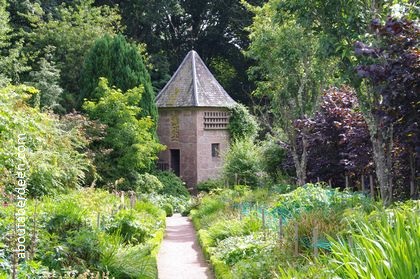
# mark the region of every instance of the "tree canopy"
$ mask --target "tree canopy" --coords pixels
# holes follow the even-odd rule
[[[270,1],[261,8],[249,8],[256,13],[254,22],[250,27],[251,44],[247,54],[257,60],[257,66],[251,68],[251,72],[258,80],[256,94],[262,97],[267,96],[271,102],[269,109],[274,117],[274,125],[285,133],[287,141],[291,148],[299,183],[301,185],[305,184],[307,157],[307,135],[302,136],[302,150],[300,151],[295,127],[298,121],[310,117],[316,108],[317,102],[326,80],[327,68],[330,64],[327,59],[321,59],[319,38],[311,32],[307,32],[298,22],[292,19],[280,22],[277,19],[276,5],[278,1]]]
[[[253,82],[249,80],[245,70],[253,63],[241,53],[249,44],[248,32],[244,28],[252,23],[252,14],[242,5],[240,0],[218,0],[214,1],[200,0],[189,0],[185,1],[173,0],[166,1],[160,0],[135,0],[131,1],[111,0],[98,0],[98,4],[117,5],[121,8],[122,21],[127,27],[126,32],[128,36],[146,44],[154,69],[151,74],[155,87],[161,89],[189,50],[195,49],[215,74],[217,79],[224,80],[223,85],[229,94],[238,100],[246,104],[250,104],[250,98],[248,94],[254,87]],[[222,62],[233,71],[218,71],[218,66]],[[252,4],[259,5],[265,2],[264,0],[251,0]]]
[[[86,54],[97,38],[101,37],[106,34],[113,34],[122,29],[118,9],[107,6],[94,6],[94,0],[86,0],[84,1],[76,1],[71,3],[50,1],[50,5],[40,5],[37,1],[31,2],[12,1],[10,6],[12,22],[17,37],[26,42],[22,52],[28,59],[29,68],[26,73],[21,75],[21,79],[29,79],[28,74],[30,68],[37,68],[38,60],[45,56],[45,50],[50,49],[50,46],[54,47],[54,52],[48,54],[52,56],[51,61],[55,61],[60,74],[60,81],[59,85],[63,88],[64,92],[61,104],[69,111],[75,108],[80,108],[80,91],[81,69]]]

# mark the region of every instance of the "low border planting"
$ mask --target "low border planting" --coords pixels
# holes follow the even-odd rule
[[[27,227],[30,228],[27,244],[28,257],[25,264],[16,265],[12,260],[9,248],[4,258],[0,259],[1,263],[8,267],[9,272],[0,271],[0,278],[10,276],[10,272],[15,268],[21,276],[29,276],[29,278],[50,278],[47,276],[62,276],[66,278],[97,278],[80,276],[95,276],[101,274],[110,278],[157,278],[157,254],[164,235],[166,215],[164,211],[145,199],[137,202],[135,204],[102,190],[87,188],[54,197],[45,197],[40,201],[28,200],[28,218]],[[8,206],[2,212],[2,218],[0,222],[0,246],[5,247],[13,247],[13,206]]]
[[[259,278],[370,278],[368,274],[375,274],[375,278],[419,278],[420,268],[418,262],[420,247],[419,239],[420,203],[411,201],[403,204],[397,204],[387,209],[381,204],[362,194],[338,191],[325,186],[309,184],[286,194],[276,194],[264,189],[250,190],[244,188],[217,190],[203,196],[197,208],[192,210],[190,215],[198,233],[198,238],[206,257],[213,267],[216,278]],[[283,226],[270,224],[270,215]]]

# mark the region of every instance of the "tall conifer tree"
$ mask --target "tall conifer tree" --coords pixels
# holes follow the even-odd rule
[[[141,108],[140,116],[150,116],[156,124],[157,116],[157,109],[154,100],[155,96],[151,82],[150,77],[139,50],[135,45],[128,42],[121,34],[113,37],[107,35],[102,38],[97,40],[87,55],[84,65],[82,75],[82,97],[91,100],[96,100],[99,96],[95,96],[95,91],[100,77],[106,77],[110,86],[114,86],[120,89],[124,92],[140,85],[144,87],[144,91],[139,105]]]

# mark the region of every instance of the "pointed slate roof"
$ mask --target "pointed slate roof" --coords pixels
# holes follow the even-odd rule
[[[156,98],[156,103],[158,107],[230,107],[235,105],[236,103],[223,88],[211,73],[197,53],[192,49],[186,56],[177,70],[166,85],[160,92]]]

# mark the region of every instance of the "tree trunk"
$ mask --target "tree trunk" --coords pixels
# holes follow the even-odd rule
[[[368,125],[373,149],[373,157],[375,165],[375,169],[378,182],[380,190],[381,197],[386,205],[390,204],[392,201],[392,150],[393,141],[392,136],[393,131],[392,127],[380,127],[380,122],[371,114],[365,115],[365,119]]]
[[[410,153],[409,157],[410,173],[410,195],[411,199],[416,199],[417,197],[418,192],[417,185],[418,184],[416,180],[416,153],[414,148],[409,148],[409,153]]]
[[[302,153],[298,155],[298,147],[297,140],[296,136],[293,140],[289,139],[293,142],[292,147],[292,153],[293,161],[295,166],[297,179],[297,183],[299,186],[303,186],[306,182],[306,176],[307,160],[307,156],[308,142],[306,138],[306,134],[307,133],[303,132],[302,139]]]

